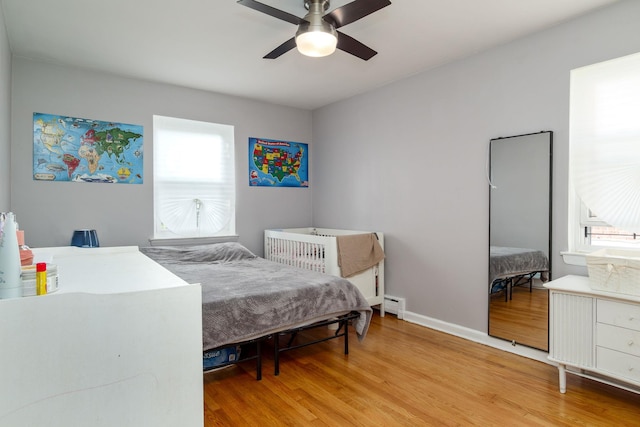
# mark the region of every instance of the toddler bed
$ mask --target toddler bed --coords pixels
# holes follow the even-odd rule
[[[251,341],[258,341],[273,334],[333,319],[341,318],[340,324],[346,328],[349,320],[353,321],[359,340],[364,339],[371,319],[372,311],[367,301],[359,290],[345,279],[272,262],[258,257],[238,243],[220,243],[207,245],[176,247],[149,247],[139,249],[146,255],[189,283],[200,283],[202,288],[202,322],[204,351]]]
[[[517,286],[525,283],[529,285],[531,291],[533,278],[538,274],[543,282],[549,281],[549,260],[546,254],[542,251],[526,248],[520,248],[496,246],[490,246],[490,252],[489,279],[491,293],[504,289],[505,293],[505,302],[510,296],[510,292],[513,286]]]
[[[359,289],[367,300],[370,306],[379,306],[380,316],[384,316],[384,252],[381,258],[370,266],[356,274],[344,274],[345,267],[340,265],[339,239],[352,238],[369,235],[373,235],[382,252],[384,248],[384,234],[379,232],[333,229],[309,227],[305,228],[273,229],[265,230],[264,247],[264,257],[268,260],[288,265],[341,277],[345,277]]]

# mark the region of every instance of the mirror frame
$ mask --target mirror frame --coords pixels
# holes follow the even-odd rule
[[[492,232],[491,228],[492,220],[492,194],[492,190],[496,188],[492,182],[493,177],[491,168],[492,156],[492,149],[494,146],[494,142],[523,137],[532,137],[538,135],[548,134],[548,166],[549,170],[548,199],[548,212],[547,223],[548,229],[546,246],[544,248],[547,254],[549,266],[548,280],[552,280],[552,259],[551,255],[552,243],[552,203],[553,171],[553,131],[539,131],[541,132],[531,133],[491,139],[488,152],[487,167],[487,176],[490,185],[489,196],[489,231],[488,235],[489,241],[489,250],[491,253],[492,237]],[[546,327],[547,331],[546,342],[546,348],[542,348],[506,337],[494,335],[491,334],[491,293],[492,283],[488,283],[488,315],[487,334],[492,337],[509,341],[515,346],[517,344],[538,349],[544,351],[548,351],[549,345],[549,320],[547,315]],[[489,256],[489,265],[491,260]]]

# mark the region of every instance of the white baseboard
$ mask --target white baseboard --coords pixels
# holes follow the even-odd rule
[[[443,321],[404,310],[404,320],[416,324],[456,336],[501,350],[556,366],[556,364],[547,359],[549,353],[518,344],[512,344],[511,342],[491,337],[485,333],[458,325],[449,323]]]

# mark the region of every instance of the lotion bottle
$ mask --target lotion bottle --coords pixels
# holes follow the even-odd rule
[[[0,213],[0,299],[22,297],[23,290],[22,288],[21,265],[19,249],[17,237],[15,215],[11,212],[6,213]]]

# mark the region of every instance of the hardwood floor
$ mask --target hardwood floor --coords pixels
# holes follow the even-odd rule
[[[490,295],[490,303],[489,335],[502,338],[546,351],[548,350],[548,290],[544,288],[533,288],[531,293],[527,286],[513,287],[513,297],[505,302],[503,292]]]
[[[255,381],[255,364],[250,361],[204,375],[205,426],[264,426],[273,425],[302,426],[443,426],[466,425],[498,426],[640,426],[640,395],[622,390],[573,375],[567,375],[567,394],[559,394],[557,369],[552,366],[400,320],[391,314],[381,318],[375,313],[369,332],[364,342],[358,342],[354,333],[350,337],[350,355],[342,355],[342,341],[334,340],[282,354],[280,376],[273,376],[273,356],[268,353],[263,366],[263,380]]]

